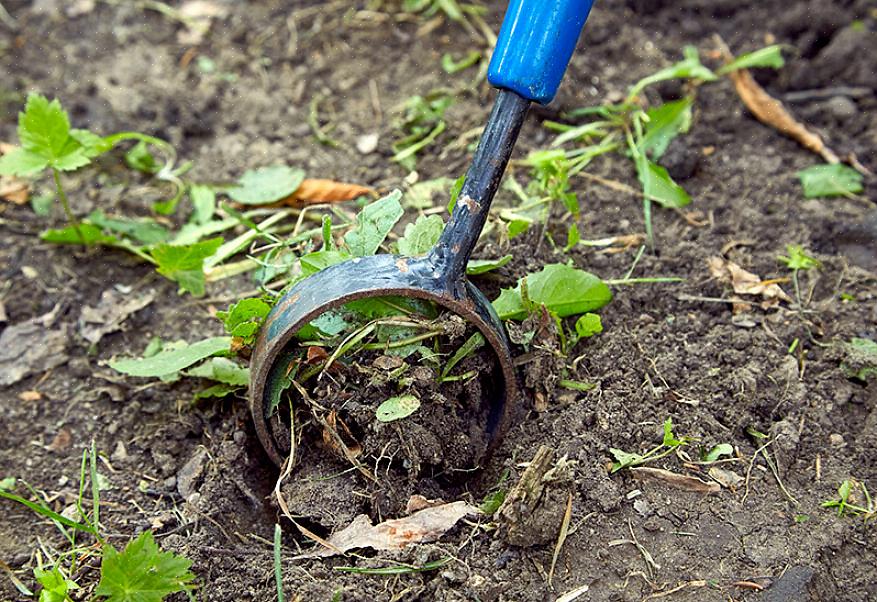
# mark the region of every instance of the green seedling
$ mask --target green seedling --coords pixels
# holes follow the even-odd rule
[[[274,532],[273,547],[274,576],[276,585],[277,597],[277,602],[285,602],[282,578],[282,571],[281,556],[282,548],[281,544],[282,540],[282,530],[280,524],[275,524]]]
[[[614,473],[624,468],[639,466],[649,462],[653,462],[669,455],[675,452],[695,439],[688,437],[677,438],[674,434],[672,429],[673,427],[671,418],[667,418],[663,425],[663,439],[661,444],[651,449],[643,454],[631,453],[615,448],[609,448],[616,461],[612,465],[610,473]]]
[[[808,254],[802,245],[789,244],[786,248],[788,256],[778,256],[778,260],[784,263],[788,268],[792,270],[792,278],[798,304],[799,308],[803,305],[800,288],[798,275],[799,271],[805,271],[820,267],[820,262]]]
[[[394,152],[393,161],[397,162],[407,169],[412,170],[416,167],[416,154],[436,140],[445,130],[447,125],[444,119],[444,114],[453,102],[453,97],[445,91],[434,91],[424,97],[420,96],[413,96],[406,100],[402,107],[403,115],[396,125],[396,129],[402,133],[403,137],[397,140],[392,147]]]
[[[854,479],[850,479],[842,482],[838,490],[837,498],[825,501],[820,505],[824,508],[836,508],[838,517],[846,515],[861,516],[866,520],[873,518],[876,510],[874,503],[864,482],[860,482]],[[862,502],[857,501],[861,495]]]

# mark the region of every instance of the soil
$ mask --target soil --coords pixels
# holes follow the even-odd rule
[[[46,493],[59,510],[75,501],[81,452],[93,440],[105,454],[102,523],[114,546],[151,527],[162,547],[190,557],[205,600],[274,600],[272,538],[275,522],[284,526],[283,578],[288,600],[549,600],[587,585],[580,599],[600,601],[660,600],[872,600],[877,598],[877,541],[873,524],[820,507],[850,477],[877,491],[877,384],[847,378],[842,343],[853,337],[877,339],[877,272],[873,226],[877,185],[869,177],[859,197],[804,201],[795,173],[820,161],[801,147],[752,119],[726,80],[699,89],[692,132],[675,140],[663,162],[695,199],[685,213],[655,210],[656,248],[640,260],[633,276],[679,276],[683,283],[615,287],[615,300],[601,312],[605,332],[577,344],[570,379],[596,384],[590,392],[562,389],[548,354],[519,349],[525,393],[510,430],[483,470],[456,487],[419,490],[421,495],[479,502],[488,492],[515,483],[540,446],[548,445],[569,474],[548,487],[531,519],[556,534],[571,498],[570,528],[549,580],[555,537],[509,541],[484,518],[461,523],[437,543],[413,546],[400,553],[300,561],[291,558],[311,545],[284,520],[269,496],[278,473],[256,441],[244,400],[192,404],[194,383],[165,384],[122,378],[103,363],[116,354],[139,354],[152,336],[193,341],[222,332],[212,313],[254,286],[245,277],[212,285],[205,300],[177,296],[176,287],[121,251],[68,249],[41,243],[36,234],[64,217],[39,218],[27,207],[0,203],[0,289],[8,327],[45,315],[53,346],[68,337],[56,365],[2,389],[0,475],[20,477]],[[458,24],[444,23],[417,35],[424,21],[384,18],[366,1],[221,3],[227,13],[197,47],[178,41],[181,24],[138,4],[5,0],[18,29],[0,23],[0,140],[12,141],[23,92],[34,89],[62,99],[75,125],[103,132],[138,130],[169,139],[194,166],[189,175],[199,181],[232,180],[246,169],[278,162],[304,167],[310,175],[368,184],[382,190],[398,187],[408,173],[392,161],[392,109],[411,95],[473,79],[469,72],[450,77],[439,66],[443,52],[459,54],[477,45]],[[777,40],[789,47],[787,67],[755,76],[843,155],[853,152],[867,169],[877,172],[877,18],[869,1],[694,0],[597,2],[557,100],[528,117],[516,154],[547,146],[550,134],[538,123],[565,110],[619,98],[634,81],[680,58],[683,45],[694,44],[706,58],[717,32],[737,53]],[[611,448],[640,452],[659,443],[667,416],[678,434],[699,438],[688,453],[720,443],[734,445],[741,460],[721,465],[749,482],[708,495],[607,471]],[[823,264],[801,276],[807,311],[788,305],[733,313],[728,286],[710,276],[706,259],[721,256],[766,279],[789,275],[776,258],[789,243],[804,244]],[[77,215],[99,207],[110,213],[145,215],[162,192],[120,166],[117,155],[65,179]],[[565,255],[531,231],[510,247],[515,261],[478,282],[491,295],[547,263],[568,260],[605,278],[621,278],[632,264],[635,248],[618,254],[583,246]],[[449,108],[447,133],[418,157],[420,180],[461,174],[469,159],[466,143],[449,144],[485,120],[493,93],[480,84]],[[643,232],[641,203],[634,197],[580,177],[572,183],[585,208],[579,228],[587,240]],[[3,501],[0,558],[28,585],[38,546],[63,546],[53,527],[22,507]],[[125,321],[125,330],[88,345],[76,332],[81,313],[114,286],[124,291],[155,290],[157,300]],[[338,524],[357,511],[359,488],[332,478],[310,483],[310,499]],[[418,565],[449,556],[455,559],[437,570],[390,577],[337,572],[339,566]],[[593,162],[588,172],[636,187],[628,159],[612,155]],[[341,148],[314,141],[307,117],[312,99],[319,98],[319,116]],[[749,426],[769,435],[779,481],[756,453],[762,443],[746,434]],[[705,470],[671,455],[654,466],[686,474]],[[646,93],[652,102],[676,98],[684,89],[671,82]],[[77,575],[83,599],[97,580],[96,567],[88,564]],[[355,149],[358,136],[379,134],[378,150],[362,155]],[[490,2],[485,20],[496,28],[503,6]],[[0,599],[22,598],[9,580],[3,578]],[[205,74],[194,55],[211,58],[216,70]],[[494,258],[506,249],[485,246],[478,255]],[[566,223],[550,228],[555,240],[564,240]],[[300,475],[317,469],[303,457]]]
[[[348,352],[320,376],[298,378],[307,397],[290,387],[277,409],[281,415],[278,446],[284,455],[290,454],[288,407],[296,408],[296,440],[293,470],[281,487],[290,514],[308,521],[316,532],[329,531],[345,527],[357,514],[366,513],[376,520],[402,515],[412,494],[438,498],[456,495],[465,481],[480,467],[488,449],[487,416],[491,390],[498,373],[498,362],[492,352],[481,347],[460,361],[447,376],[470,375],[463,379],[439,381],[442,366],[475,331],[454,314],[443,313],[431,320],[414,317],[424,325],[415,330],[385,331],[373,337],[382,344],[435,329],[446,333],[420,343],[429,345],[424,353],[399,347],[381,351],[363,350]],[[385,422],[375,419],[379,407],[386,399],[412,396],[418,401],[418,408],[407,417]],[[311,367],[306,359],[314,351],[301,349],[292,360],[301,366],[299,374]],[[336,504],[314,503],[329,491],[346,493]],[[333,350],[331,345],[315,363],[322,366]],[[367,495],[353,495],[356,490],[365,491]],[[437,363],[426,358],[446,358]]]

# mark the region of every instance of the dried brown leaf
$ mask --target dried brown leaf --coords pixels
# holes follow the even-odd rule
[[[386,521],[373,526],[368,516],[363,514],[358,515],[348,526],[332,535],[327,542],[334,549],[322,548],[296,558],[326,557],[358,548],[371,548],[375,550],[400,550],[413,544],[435,541],[454,526],[465,516],[480,513],[477,508],[463,501],[458,501],[420,510],[406,517]]]
[[[0,199],[6,200],[14,204],[21,205],[25,204],[29,200],[30,187],[27,181],[11,176],[0,176]]]
[[[279,202],[280,204],[298,207],[316,204],[342,202],[352,200],[362,196],[373,196],[376,192],[371,188],[355,184],[339,182],[328,179],[304,179],[300,185],[293,194]]]
[[[666,470],[657,468],[645,467],[635,467],[629,469],[633,477],[638,480],[650,480],[660,482],[678,490],[709,494],[717,493],[721,490],[721,486],[717,483],[713,482],[706,482],[693,476],[683,475]]]
[[[735,263],[720,257],[712,257],[707,260],[710,271],[713,277],[730,284],[736,294],[745,295],[754,295],[759,296],[769,302],[767,306],[774,305],[780,300],[790,302],[791,298],[777,284],[778,280],[763,280],[758,276],[742,268]]]
[[[795,140],[807,149],[819,155],[828,163],[840,163],[839,158],[831,149],[827,147],[821,137],[794,118],[781,101],[768,94],[755,80],[747,69],[738,69],[728,74],[734,85],[736,92],[744,104],[758,120],[785,135]],[[723,41],[719,40],[722,52],[728,62],[734,58]]]

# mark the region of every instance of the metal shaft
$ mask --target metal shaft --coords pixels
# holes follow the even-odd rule
[[[468,261],[484,226],[490,206],[510,157],[531,102],[512,91],[499,89],[490,117],[483,132],[472,163],[467,173],[450,220],[435,247],[430,254],[430,259],[435,267],[434,277],[442,280],[457,281],[463,278]]]

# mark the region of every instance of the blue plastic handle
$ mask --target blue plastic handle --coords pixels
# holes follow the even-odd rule
[[[488,78],[491,84],[499,88],[509,89],[530,100],[543,104],[550,102],[556,93],[594,0],[510,0],[488,70]]]

